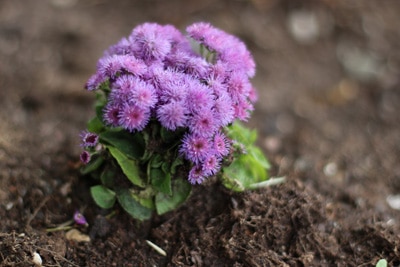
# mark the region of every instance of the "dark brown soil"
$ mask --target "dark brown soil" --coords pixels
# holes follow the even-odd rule
[[[386,259],[390,266],[400,266],[400,211],[386,201],[400,195],[400,18],[400,1],[393,0],[347,1],[233,0],[151,1],[50,0],[44,1],[0,0],[0,266],[33,266],[32,254],[39,253],[44,266],[374,266],[380,259]],[[287,176],[287,182],[281,185],[244,193],[230,193],[218,184],[196,186],[190,200],[178,210],[143,223],[135,221],[119,210],[112,216],[96,207],[88,194],[91,181],[78,173],[79,133],[93,114],[93,95],[83,90],[83,85],[94,70],[96,62],[106,48],[128,34],[137,24],[147,21],[173,24],[182,29],[193,21],[208,20],[216,26],[241,37],[253,53],[258,64],[258,72],[254,82],[259,91],[260,99],[249,125],[260,131],[259,142],[273,165],[271,176]],[[90,237],[91,242],[80,242],[66,238],[66,231],[46,232],[70,219],[77,208],[83,210],[90,226],[73,227]],[[308,26],[303,39],[290,30],[291,19],[299,19]],[[166,251],[167,256],[162,256],[146,243],[147,239]]]

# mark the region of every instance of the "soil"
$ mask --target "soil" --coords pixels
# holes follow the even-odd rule
[[[34,266],[33,255],[40,256],[43,266],[373,266],[381,259],[385,259],[389,266],[400,266],[400,215],[398,201],[400,192],[400,79],[400,1],[388,0],[352,1],[229,0],[151,1],[50,0],[44,1],[0,0],[0,266]],[[175,211],[142,223],[134,220],[117,208],[112,215],[96,207],[88,194],[91,180],[79,174],[79,134],[93,114],[94,95],[84,90],[83,85],[94,71],[96,62],[106,48],[129,34],[132,28],[145,21],[173,24],[182,30],[193,21],[207,21],[243,39],[253,53],[258,65],[256,77],[253,81],[259,92],[259,100],[249,126],[259,130],[259,143],[272,163],[271,176],[286,176],[286,182],[280,185],[243,193],[231,193],[217,183],[196,186],[188,202]],[[82,211],[88,222],[88,226],[71,225],[91,241],[82,241],[66,236],[67,231],[47,231],[70,220],[77,209]],[[166,251],[166,257],[160,254],[145,241],[150,241]]]

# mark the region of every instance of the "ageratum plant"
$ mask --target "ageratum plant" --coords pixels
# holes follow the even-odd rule
[[[112,208],[116,201],[134,218],[144,220],[150,218],[154,210],[159,214],[171,211],[187,199],[193,185],[201,184],[210,179],[219,179],[227,188],[237,191],[255,188],[268,179],[267,171],[269,164],[260,149],[255,146],[256,132],[247,129],[238,121],[248,121],[257,95],[249,79],[255,75],[255,62],[243,42],[237,38],[207,23],[199,22],[187,27],[185,36],[173,26],[148,23],[137,26],[130,35],[109,48],[98,62],[96,72],[87,82],[86,89],[96,93],[96,116],[88,122],[87,130],[81,134],[83,151],[80,158],[83,163],[82,174],[90,174],[99,183],[91,188],[91,194],[95,202],[103,209]]]

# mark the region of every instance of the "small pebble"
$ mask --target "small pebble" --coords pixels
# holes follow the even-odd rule
[[[331,177],[337,174],[338,170],[337,164],[333,162],[326,164],[323,170],[324,174],[327,176]]]
[[[32,261],[35,265],[36,266],[42,266],[42,259],[40,255],[36,252],[35,251],[32,255]]]
[[[387,196],[386,200],[389,206],[393,209],[400,210],[400,194],[396,195],[391,195]]]

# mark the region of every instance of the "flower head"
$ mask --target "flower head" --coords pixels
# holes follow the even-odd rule
[[[189,128],[191,132],[199,136],[201,136],[208,137],[213,135],[218,126],[216,123],[215,115],[213,111],[210,109],[202,109],[190,119],[189,124]]]
[[[148,122],[150,117],[150,113],[148,109],[144,109],[136,105],[133,105],[125,104],[118,115],[119,119],[119,125],[123,127],[125,129],[131,132],[138,131],[140,131],[144,129]]]
[[[202,112],[203,110],[210,109],[212,108],[214,101],[214,97],[210,89],[206,86],[195,80],[193,80],[190,84],[188,90],[186,99],[187,105],[190,111],[194,114]]]
[[[110,126],[115,127],[119,126],[119,115],[121,108],[120,106],[114,103],[108,103],[104,109],[103,110],[103,118],[105,123]]]
[[[91,156],[89,152],[85,150],[85,151],[82,152],[80,156],[80,159],[82,163],[86,165],[87,164],[90,162]]]
[[[81,146],[84,147],[93,147],[97,145],[98,141],[99,138],[97,134],[86,131],[83,131],[80,136],[81,136],[82,141]]]
[[[202,166],[202,170],[204,175],[207,176],[211,176],[215,174],[219,171],[220,167],[220,160],[216,155],[212,154],[211,154],[203,161]]]
[[[194,166],[193,166],[189,173],[188,180],[191,184],[200,184],[205,180],[205,176],[203,170],[204,169],[200,166],[196,165]]]
[[[156,60],[163,60],[168,53],[170,52],[171,48],[171,44],[166,34],[165,30],[162,26],[155,23],[144,23],[133,30],[131,36],[130,34],[129,40],[132,44],[132,49],[136,57],[140,58],[149,63]]]
[[[172,101],[172,102],[159,106],[157,110],[157,117],[163,127],[170,130],[174,130],[178,128],[179,127],[183,127],[186,125],[187,117],[187,109],[184,102],[178,102]]]
[[[150,108],[154,107],[157,102],[157,98],[154,87],[152,85],[141,80],[136,80],[136,82],[133,86],[132,94],[132,98],[129,101],[142,108]]]
[[[222,158],[223,157],[228,155],[230,146],[225,135],[221,132],[217,132],[214,137],[213,142],[213,148],[217,156]]]
[[[209,139],[205,137],[199,136],[192,134],[187,134],[183,137],[182,144],[180,150],[180,151],[184,156],[186,159],[196,164],[202,162],[211,153],[212,149],[211,144]]]

